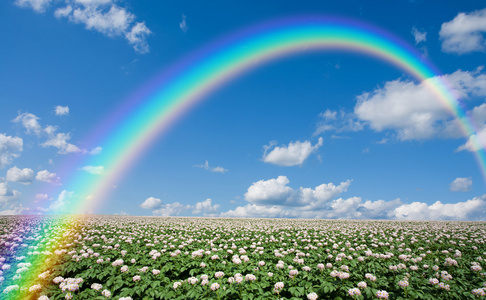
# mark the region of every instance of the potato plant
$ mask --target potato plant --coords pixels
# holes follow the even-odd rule
[[[0,217],[0,299],[183,299],[440,299],[467,299],[484,298],[486,293],[486,227],[486,223],[472,222],[410,222],[388,221],[262,219],[176,218],[113,216],[44,217],[42,216]]]

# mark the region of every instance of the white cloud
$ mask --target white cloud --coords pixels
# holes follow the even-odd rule
[[[13,204],[8,208],[1,211],[0,210],[0,215],[19,215],[23,213],[23,211],[28,210],[28,209],[23,207],[22,204]]]
[[[460,13],[452,20],[442,24],[439,34],[442,41],[442,50],[446,52],[460,54],[476,51],[482,51],[486,50],[486,43],[484,39],[484,35],[486,32],[486,9],[478,10],[468,13]]]
[[[204,164],[200,165],[194,165],[194,167],[196,167],[211,171],[211,172],[224,173],[228,171],[228,170],[224,168],[219,166],[217,167],[210,167],[208,161],[206,160]]]
[[[94,148],[90,151],[91,156],[92,155],[96,155],[101,153],[102,151],[102,147],[99,146]]]
[[[8,182],[0,182],[0,205],[1,209],[11,208],[16,206],[22,195],[19,191],[10,189],[10,188],[7,183]]]
[[[204,216],[215,216],[215,214],[218,210],[220,206],[219,204],[212,204],[212,200],[208,198],[206,200],[199,202],[196,203],[192,212],[192,214],[198,214],[203,213]]]
[[[50,198],[48,196],[47,194],[36,194],[35,196],[35,200],[34,202],[44,201]]]
[[[125,33],[125,37],[134,48],[136,51],[143,54],[149,52],[149,48],[148,44],[146,40],[147,36],[151,34],[151,32],[145,24],[145,22],[139,22],[134,25],[130,31]]]
[[[130,215],[130,214],[124,211],[120,211],[119,213],[114,213],[114,215],[118,215],[125,216]]]
[[[261,206],[253,204],[248,204],[245,206],[240,206],[232,210],[219,214],[223,217],[246,218],[276,218],[291,217],[295,217],[291,213],[293,212],[282,207],[278,206]]]
[[[184,205],[178,202],[173,202],[175,203],[171,203],[162,205],[162,207],[158,209],[153,211],[153,215],[160,216],[175,216],[180,215],[183,211],[188,210],[192,208],[190,205]]]
[[[245,193],[245,198],[248,202],[262,204],[273,204],[285,202],[290,198],[294,191],[291,187],[287,186],[290,181],[286,176],[279,176],[276,179],[262,180],[253,183],[248,189],[247,193]]]
[[[163,202],[159,199],[154,197],[148,197],[140,206],[141,208],[146,209],[155,209],[161,207],[162,203]]]
[[[398,199],[391,201],[376,200],[378,201],[365,201],[364,203],[360,197],[352,197],[347,199],[340,198],[330,201],[326,207],[321,209],[311,209],[303,207],[287,207],[279,205],[266,205],[248,204],[245,206],[240,206],[234,209],[220,214],[223,217],[243,217],[284,218],[305,218],[334,219],[338,218],[355,219],[388,219],[390,211],[401,205],[401,201]]]
[[[46,147],[54,147],[58,149],[58,153],[61,154],[78,153],[83,151],[80,148],[75,145],[68,142],[71,138],[70,133],[58,133],[56,134],[51,136],[48,140],[41,144],[41,146]]]
[[[56,9],[54,13],[55,17],[57,18],[68,17],[71,13],[73,10],[73,9],[69,4],[68,6]]]
[[[49,4],[50,4],[51,0],[15,0],[15,4],[20,7],[26,8],[30,8],[37,12],[38,13],[43,13]]]
[[[420,202],[414,202],[410,204],[405,204],[398,207],[389,214],[399,220],[480,220],[484,220],[486,215],[486,195],[481,197],[477,197],[467,201],[450,204],[443,204],[440,200],[431,205]]]
[[[85,166],[81,168],[81,169],[91,174],[100,175],[104,173],[104,166]]]
[[[225,217],[247,217],[254,218],[258,217],[267,218],[297,218],[342,219],[386,219],[409,220],[465,220],[476,221],[485,220],[486,212],[486,195],[467,201],[447,204],[438,201],[430,205],[420,202],[414,202],[410,204],[404,204],[398,199],[390,201],[379,200],[375,201],[364,201],[359,197],[352,197],[345,199],[341,198],[330,201],[328,206],[322,209],[307,209],[300,207],[287,207],[280,205],[265,205],[249,204],[221,213],[220,216]]]
[[[220,173],[224,173],[229,170],[222,168],[224,167],[215,167],[214,169],[213,167],[211,171],[214,172]]]
[[[486,149],[486,128],[483,128],[481,131],[468,137],[468,139],[465,144],[462,145],[457,148],[456,151],[457,152],[461,151],[466,150],[473,152],[475,152],[481,149]]]
[[[345,192],[350,185],[352,180],[342,182],[337,186],[332,183],[322,184],[313,189],[300,187],[299,189],[295,190],[288,186],[290,182],[286,176],[279,176],[276,179],[262,180],[253,183],[245,194],[245,200],[256,205],[264,205],[268,206],[277,205],[295,207],[300,207],[303,209],[320,209],[326,206],[331,199],[344,192]]]
[[[459,98],[466,99],[473,97],[482,97],[486,96],[486,74],[484,71],[484,66],[480,66],[472,71],[468,71],[458,70],[451,74],[447,74],[443,76],[446,83],[450,84]]]
[[[48,139],[40,146],[47,147],[53,147],[57,148],[59,154],[65,154],[82,152],[86,152],[86,150],[82,150],[75,145],[68,142],[71,138],[70,133],[57,133],[57,127],[50,125],[48,125],[43,128],[39,121],[40,118],[30,113],[22,113],[13,120],[14,123],[20,123],[26,130],[27,134],[34,134],[39,137],[45,137]]]
[[[43,170],[38,172],[35,178],[40,181],[47,182],[55,185],[59,185],[61,184],[61,180],[60,177],[57,176],[56,173],[52,173],[46,170]]]
[[[34,179],[34,172],[32,169],[28,168],[21,169],[15,166],[14,166],[7,171],[7,175],[6,177],[7,181],[16,182],[27,185],[31,183]]]
[[[453,191],[457,191],[466,192],[471,190],[472,186],[472,180],[471,178],[457,177],[450,185],[450,190]]]
[[[128,30],[129,24],[133,22],[135,16],[123,8],[113,5],[107,10],[102,10],[99,5],[89,5],[87,6],[79,7],[75,8],[70,16],[69,15],[70,20],[76,23],[80,23],[85,25],[86,29],[90,30],[94,30],[108,36],[119,36]]]
[[[371,93],[364,93],[357,97],[357,103],[354,110],[359,119],[368,122],[371,128],[377,131],[390,130],[395,130],[399,140],[423,140],[437,137],[446,138],[457,138],[463,136],[459,124],[447,107],[441,102],[427,86],[437,80],[444,80],[450,84],[458,95],[464,99],[486,95],[486,75],[481,67],[471,72],[459,70],[442,78],[429,78],[418,84],[410,81],[396,80],[385,83],[384,87],[376,89]]]
[[[20,153],[23,149],[23,142],[22,138],[9,136],[0,133],[0,169],[12,163],[12,161],[20,156]]]
[[[354,132],[358,131],[363,130],[364,126],[363,122],[358,119],[355,114],[347,113],[342,110],[338,111],[340,112],[327,109],[325,112],[319,114],[319,120],[316,127],[317,127],[313,135],[315,136],[327,132],[325,131],[344,132]]]
[[[412,33],[415,39],[415,43],[418,44],[426,41],[426,37],[427,33],[426,32],[422,32],[419,30],[414,26],[412,29]]]
[[[71,22],[84,25],[86,29],[96,31],[109,37],[116,37],[123,36],[134,49],[137,52],[142,54],[149,52],[149,47],[147,41],[147,37],[152,33],[146,25],[144,21],[140,22],[135,22],[136,16],[125,8],[119,6],[112,0],[77,0],[73,2],[66,1],[67,6],[56,9],[54,15],[58,18],[68,18]]]
[[[51,203],[48,209],[49,211],[53,211],[59,213],[66,212],[67,208],[68,208],[72,198],[74,197],[74,192],[71,191],[63,190],[59,195],[57,199]]]
[[[7,182],[0,182],[0,196],[7,197],[13,196],[14,195],[13,192],[10,188]]]
[[[182,32],[186,33],[187,32],[189,28],[186,21],[186,17],[183,13],[182,18],[182,19],[180,23],[179,22],[179,26],[182,31]]]
[[[31,134],[35,134],[39,137],[43,131],[42,127],[38,121],[40,118],[30,113],[22,113],[17,116],[13,121],[13,122],[17,123],[21,123],[22,126],[26,129],[27,133]]]
[[[69,113],[69,107],[67,106],[56,106],[55,109],[55,114],[59,116],[68,115]]]
[[[313,147],[310,141],[301,142],[299,141],[292,143],[292,142],[287,146],[277,147],[279,146],[274,147],[268,154],[267,151],[273,147],[272,143],[264,147],[265,151],[263,158],[264,162],[270,163],[282,166],[291,166],[300,165],[314,152],[323,144],[323,139],[319,138],[318,142]]]

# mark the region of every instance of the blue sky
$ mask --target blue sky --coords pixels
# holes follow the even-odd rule
[[[268,63],[241,76],[220,88],[182,118],[144,154],[142,159],[122,177],[95,213],[142,215],[383,219],[441,219],[484,220],[486,213],[485,180],[466,136],[459,131],[451,114],[413,78],[388,63],[363,55],[334,51],[296,55]],[[486,137],[486,72],[483,67],[486,57],[486,5],[476,1],[333,1],[275,1],[209,2],[191,1],[161,2],[101,0],[12,0],[0,2],[0,82],[0,214],[46,214],[59,211],[76,201],[77,191],[65,190],[69,179],[81,172],[99,173],[100,169],[80,165],[66,169],[70,161],[98,154],[103,149],[89,143],[90,138],[107,116],[158,74],[199,48],[243,28],[270,20],[308,14],[347,17],[382,28],[408,43],[436,66],[461,97],[466,111],[478,129],[477,138],[483,143]]]

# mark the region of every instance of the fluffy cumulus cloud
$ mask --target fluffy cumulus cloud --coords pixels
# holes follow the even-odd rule
[[[314,152],[323,144],[323,139],[319,138],[318,142],[313,146],[310,141],[300,142],[301,141],[293,142],[289,143],[288,146],[275,146],[275,143],[271,143],[264,147],[265,151],[263,157],[264,162],[278,165],[283,166],[293,166],[300,165]]]
[[[411,81],[397,80],[386,82],[384,86],[376,89],[370,93],[364,93],[358,96],[354,112],[360,120],[367,122],[371,128],[377,131],[394,130],[399,140],[424,140],[436,137],[449,138],[456,138],[464,136],[458,123],[449,111],[434,94],[430,88],[437,81],[445,80],[454,88],[454,92],[462,99],[486,96],[486,75],[482,67],[472,71],[465,71],[459,70],[442,78],[436,77],[427,79],[420,83],[415,83]],[[481,129],[485,124],[480,124]]]
[[[140,206],[141,208],[146,209],[155,209],[161,207],[162,203],[163,202],[159,199],[154,197],[148,197]]]
[[[216,167],[211,167],[209,166],[209,162],[206,160],[204,164],[198,165],[194,165],[194,167],[201,168],[205,170],[207,170],[213,172],[220,173],[224,173],[228,171],[228,170],[220,166]]]
[[[442,50],[451,53],[462,54],[477,51],[482,51],[486,50],[486,42],[483,35],[486,33],[486,9],[481,10],[477,10],[469,13],[460,12],[453,20],[442,24],[439,34],[442,41]]]
[[[245,193],[245,200],[252,204],[270,206],[274,205],[292,207],[299,207],[302,209],[320,209],[326,207],[330,200],[347,190],[351,183],[351,180],[342,182],[338,185],[334,185],[333,183],[322,184],[314,188],[307,188],[301,187],[298,189],[294,189],[289,186],[290,180],[285,176],[278,176],[277,178],[255,182],[249,187],[247,193]]]
[[[35,172],[32,169],[28,168],[21,169],[15,166],[14,166],[7,171],[7,178],[6,176],[7,181],[16,182],[27,185],[31,183],[34,179]]]
[[[461,177],[457,177],[450,185],[450,189],[451,191],[455,191],[466,192],[471,190],[472,186],[472,180],[469,176],[469,178]]]
[[[217,213],[220,206],[219,204],[212,204],[212,200],[209,198],[203,201],[199,202],[197,202],[194,206],[194,208],[192,212],[193,215],[198,215],[202,213],[205,216],[216,216],[216,212]]]
[[[323,184],[313,188],[305,188],[293,189],[287,185],[291,182],[284,175],[277,178],[259,181],[252,184],[245,195],[245,199],[248,204],[220,213],[221,217],[253,217],[272,218],[345,219],[380,219],[413,220],[486,220],[486,195],[462,202],[447,204],[437,201],[436,203],[430,204],[420,202],[404,203],[398,198],[390,201],[380,200],[366,200],[356,196],[345,198],[339,196],[348,189],[352,181],[341,182],[338,186],[331,183]]]
[[[20,156],[20,153],[23,149],[23,142],[22,138],[18,137],[7,136],[7,135],[0,133],[0,169],[1,169],[10,164],[11,164],[14,159]]]
[[[455,152],[458,152],[466,150],[471,152],[475,152],[481,149],[485,149],[486,147],[486,128],[483,128],[483,129],[475,134],[470,135],[465,143],[457,148]]]
[[[419,30],[414,26],[412,29],[412,34],[414,37],[416,44],[418,44],[426,41],[426,37],[427,33]]]
[[[42,127],[39,122],[40,118],[30,113],[22,113],[17,116],[13,121],[15,123],[20,123],[25,129],[28,134],[34,134],[38,136],[40,136],[43,131],[44,131]]]
[[[59,116],[68,115],[69,113],[69,107],[67,106],[56,106],[55,109],[55,114]]]
[[[410,204],[405,204],[398,207],[391,212],[390,215],[399,220],[473,220],[484,220],[486,213],[486,200],[485,202],[486,195],[472,199],[464,202],[459,202],[451,204],[445,204],[440,201],[438,201],[431,205],[420,202],[414,202]]]
[[[319,209],[311,209],[300,207],[294,207],[292,208],[279,205],[266,205],[248,204],[245,206],[240,206],[232,210],[220,214],[224,217],[261,217],[265,218],[269,217],[274,218],[305,218],[312,219],[316,218],[321,219],[337,219],[341,218],[352,219],[390,219],[390,211],[401,205],[401,201],[398,199],[391,201],[378,200],[376,201],[364,201],[359,197],[351,197],[346,199],[340,198],[329,201],[326,207]]]
[[[49,183],[56,185],[60,185],[61,184],[61,180],[60,177],[58,177],[56,173],[52,173],[46,170],[42,170],[37,173],[35,178],[37,180]]]

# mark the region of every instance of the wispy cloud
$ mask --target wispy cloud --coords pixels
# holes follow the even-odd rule
[[[182,32],[186,33],[187,32],[189,28],[186,21],[186,17],[183,13],[182,18],[182,19],[180,23],[179,22],[179,26],[182,31]]]
[[[146,25],[144,21],[140,22],[136,22],[136,16],[126,8],[119,6],[116,0],[62,0],[58,1],[44,0],[16,0],[15,4],[20,7],[25,8],[29,8],[38,13],[44,13],[52,4],[54,7],[54,16],[59,19],[66,18],[73,23],[84,25],[86,29],[96,31],[108,37],[124,37],[136,52],[143,54],[149,52],[149,47],[147,41],[147,37],[152,33]]]
[[[204,164],[198,165],[194,165],[194,167],[201,168],[205,170],[212,171],[210,172],[224,173],[228,171],[228,170],[224,168],[219,166],[217,167],[210,167],[208,161],[206,160]]]
[[[413,35],[415,39],[415,43],[418,44],[422,42],[425,42],[427,38],[427,33],[425,31],[421,31],[419,30],[414,26],[412,29],[412,35]]]

